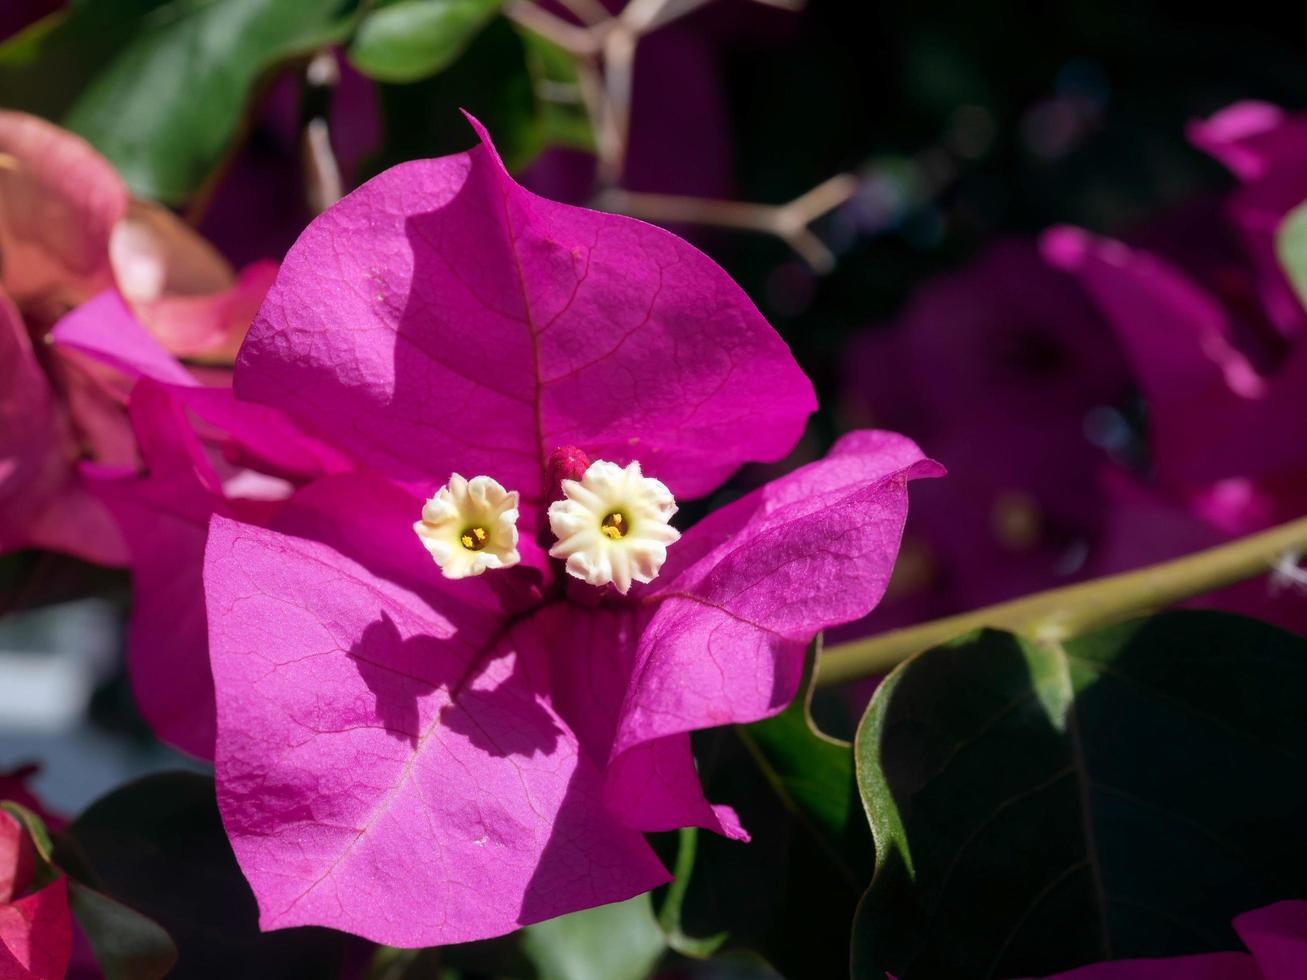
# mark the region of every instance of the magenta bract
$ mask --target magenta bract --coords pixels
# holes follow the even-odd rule
[[[1234,919],[1233,926],[1249,952],[1219,952],[1177,957],[1112,961],[1090,965],[1055,975],[1046,980],[1296,980],[1307,975],[1307,901],[1284,901],[1241,914]]]
[[[239,862],[257,894],[265,929],[315,922],[401,946],[435,945],[504,933],[520,925],[646,891],[668,877],[639,832],[694,825],[745,838],[736,814],[703,799],[687,734],[698,728],[757,719],[780,710],[795,694],[805,646],[819,629],[863,615],[883,594],[905,517],[907,480],[941,473],[910,441],[882,431],[848,435],[830,455],[716,511],[674,543],[660,577],[621,596],[568,579],[550,558],[544,507],[561,493],[544,478],[555,450],[641,466],[683,498],[708,493],[745,460],[776,460],[794,444],[814,403],[812,389],[781,340],[720,268],[673,235],[633,220],[550,203],[514,184],[483,134],[484,145],[461,155],[406,164],[382,174],[311,224],[290,253],[237,361],[236,393],[283,411],[306,430],[368,464],[366,470],[317,480],[286,501],[267,527],[220,517],[210,524],[204,577],[218,721],[216,768],[220,809]],[[520,564],[474,578],[444,579],[411,530],[425,497],[455,473],[490,476],[521,495]]]

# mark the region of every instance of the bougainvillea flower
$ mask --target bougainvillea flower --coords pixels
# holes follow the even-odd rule
[[[32,845],[20,823],[7,813],[0,810],[0,980],[60,980],[67,973],[72,943],[72,927],[69,912],[66,880],[61,877],[37,890],[29,891],[34,865]]]
[[[853,422],[868,422],[906,433],[949,466],[949,478],[916,491],[898,581],[870,625],[881,628],[972,608],[1064,582],[1084,565],[1085,551],[1101,531],[1105,507],[1094,478],[1107,455],[1085,435],[1095,411],[1120,404],[1129,390],[1126,367],[1106,325],[1071,277],[1046,267],[1032,243],[1012,240],[997,244],[958,271],[936,278],[917,290],[898,319],[869,330],[854,339],[846,359],[843,400]]]
[[[1297,338],[1307,329],[1307,315],[1285,275],[1276,256],[1275,235],[1287,212],[1307,199],[1307,114],[1289,114],[1272,104],[1242,101],[1188,127],[1190,141],[1223,162],[1242,183],[1224,202],[1225,216],[1247,249],[1251,275],[1261,307],[1273,327],[1286,337]]]
[[[108,290],[69,313],[51,332],[56,348],[74,353],[134,383],[127,406],[140,461],[130,468],[86,463],[80,475],[85,487],[113,516],[131,554],[134,602],[128,634],[128,665],[135,698],[143,716],[162,740],[198,757],[213,758],[214,712],[201,572],[208,521],[214,512],[261,524],[299,481],[347,469],[353,464],[339,453],[303,435],[273,409],[234,400],[229,384],[207,385],[179,363],[137,320],[120,295]]]
[[[576,581],[552,558],[546,506],[564,496],[558,477],[583,478],[587,460],[640,467],[680,500],[708,493],[747,459],[778,459],[798,439],[814,393],[781,340],[719,267],[676,237],[640,222],[545,201],[513,183],[483,133],[483,145],[463,154],[401,165],[377,177],[313,222],[289,254],[237,361],[236,392],[280,409],[308,431],[371,464],[369,470],[322,479],[295,493],[265,528],[221,517],[210,524],[205,573],[218,725],[216,773],[222,818],[268,929],[315,922],[404,947],[440,944],[505,933],[519,925],[644,892],[668,877],[639,832],[694,825],[745,838],[735,812],[705,801],[690,752],[689,731],[778,712],[797,689],[805,646],[819,629],[863,615],[884,591],[906,512],[906,481],[940,472],[909,440],[883,431],[847,435],[828,456],[715,511],[672,544],[656,579],[621,592]],[[518,497],[518,563],[455,580],[444,576],[412,529],[426,499],[455,473],[488,477]]]
[[[274,273],[271,265],[254,266],[237,277],[223,260],[167,211],[132,200],[111,166],[81,139],[40,119],[0,110],[0,289],[0,348],[8,383],[0,391],[0,413],[23,424],[6,426],[0,437],[0,551],[32,546],[62,551],[109,565],[127,561],[126,547],[106,510],[89,494],[76,465],[81,458],[107,465],[129,466],[137,463],[136,449],[123,407],[130,382],[72,351],[46,345],[48,329],[60,316],[107,288],[116,286],[139,320],[175,354],[193,358],[229,361]]]
[[[1046,980],[1298,980],[1307,974],[1307,902],[1290,900],[1241,914],[1233,920],[1233,926],[1248,952],[1218,952],[1176,957],[1113,961],[1090,965],[1054,975]]]
[[[1116,502],[1113,541],[1101,553],[1101,571],[1112,571],[1169,558],[1194,548],[1260,530],[1300,515],[1307,505],[1307,347],[1299,344],[1269,370],[1260,370],[1240,346],[1233,312],[1207,289],[1161,256],[1068,227],[1047,232],[1043,245],[1048,260],[1076,275],[1113,327],[1132,366],[1147,404],[1151,468],[1145,483],[1119,471],[1106,484]],[[1213,599],[1220,607],[1255,613],[1294,628],[1307,622],[1302,600],[1273,602],[1264,582],[1260,585],[1264,603]],[[1244,588],[1239,594],[1254,601],[1254,592]]]

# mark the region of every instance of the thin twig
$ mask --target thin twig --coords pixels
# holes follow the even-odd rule
[[[810,229],[811,223],[850,199],[858,188],[857,178],[850,174],[840,174],[786,204],[773,205],[632,192],[612,188],[599,196],[595,203],[602,209],[661,223],[685,223],[738,229],[773,235],[785,242],[817,272],[828,272],[834,265],[834,256],[827,247]]]
[[[1300,554],[1307,549],[1307,518],[1301,518],[1272,529],[1184,557],[1122,574],[1109,576],[827,648],[823,657],[817,684],[827,686],[883,674],[912,655],[982,627],[1005,629],[1045,642],[1058,642],[1262,575],[1280,566],[1284,556]]]
[[[329,122],[330,106],[339,78],[339,69],[332,51],[324,48],[310,60],[304,71],[304,90],[301,101],[302,109],[301,158],[304,175],[306,200],[312,214],[320,214],[341,199],[344,193],[344,181],[332,146]]]
[[[580,21],[588,27],[596,27],[612,19],[612,15],[604,5],[598,0],[559,0],[560,3]]]
[[[505,17],[522,27],[535,33],[551,43],[578,58],[592,57],[600,51],[600,40],[594,29],[574,25],[550,13],[528,0],[510,0],[502,7]]]

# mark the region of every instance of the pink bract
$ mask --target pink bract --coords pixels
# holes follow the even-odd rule
[[[27,893],[34,867],[30,841],[20,823],[6,812],[0,811],[0,980],[47,980],[64,977],[69,963],[72,939],[66,880],[62,877],[38,890]]]
[[[1111,961],[1087,966],[1057,974],[1045,980],[1298,980],[1307,974],[1307,901],[1285,901],[1244,913],[1235,918],[1232,924],[1249,953],[1230,952],[1210,953],[1178,957]]]
[[[0,551],[32,547],[63,551],[101,564],[126,564],[128,551],[109,513],[90,492],[76,465],[80,459],[111,466],[134,466],[139,460],[124,408],[131,380],[67,348],[46,346],[49,328],[60,317],[108,287],[118,287],[137,320],[174,355],[219,362],[231,359],[275,271],[269,263],[253,266],[238,275],[170,211],[131,199],[113,168],[80,138],[49,123],[21,113],[0,111],[0,293],[0,352],[6,384],[0,388],[0,418],[23,420],[0,433]]]
[[[884,629],[998,602],[1065,581],[1083,568],[1085,554],[1101,534],[1107,511],[1096,477],[1107,456],[1085,433],[1093,414],[1123,402],[1129,391],[1128,371],[1107,325],[1072,276],[1046,266],[1033,242],[1010,238],[993,244],[966,265],[920,286],[895,320],[869,328],[852,342],[845,357],[844,403],[853,421],[882,425],[907,434],[949,467],[950,478],[915,491],[913,515],[906,532],[899,590],[892,592],[867,622],[850,630]]]
[[[1297,342],[1279,362],[1260,370],[1241,346],[1233,315],[1211,291],[1162,256],[1071,228],[1058,228],[1044,235],[1044,253],[1051,262],[1073,273],[1099,305],[1129,359],[1148,406],[1148,433],[1152,470],[1146,483],[1119,471],[1105,484],[1116,502],[1109,542],[1100,558],[1100,571],[1111,571],[1168,558],[1200,546],[1265,528],[1299,516],[1307,507],[1302,477],[1307,473],[1307,402],[1307,345]],[[1262,583],[1217,598],[1217,607],[1252,613],[1297,630],[1307,623],[1300,598],[1289,593],[1276,602]]]
[[[216,512],[263,524],[293,488],[292,483],[352,467],[340,453],[304,436],[273,409],[236,401],[222,373],[209,372],[207,385],[177,361],[138,321],[119,294],[108,290],[77,308],[57,324],[51,334],[58,348],[105,367],[133,384],[127,408],[140,458],[139,468],[84,464],[79,476],[94,498],[112,514],[131,554],[134,602],[128,637],[128,663],[134,693],[142,714],[161,739],[199,758],[212,759],[215,723],[201,572],[209,517]]]
[[[811,388],[780,339],[723,271],[693,248],[651,225],[543,201],[511,181],[483,133],[483,145],[464,154],[402,165],[378,177],[311,224],[289,255],[237,361],[236,392],[283,411],[310,432],[369,464],[369,470],[324,478],[295,493],[265,527],[220,517],[210,524],[205,571],[211,656],[218,711],[216,772],[222,817],[268,929],[314,922],[398,946],[434,945],[496,935],[531,922],[640,893],[668,879],[640,832],[696,825],[745,839],[737,814],[705,801],[690,752],[689,731],[774,714],[794,696],[805,646],[819,629],[863,615],[884,592],[906,513],[906,481],[941,472],[907,439],[880,431],[848,435],[829,456],[735,501],[689,529],[672,549],[661,577],[624,597],[568,580],[542,550],[547,460],[559,449],[641,466],[684,498],[708,493],[745,460],[776,460],[792,446],[814,404]],[[467,580],[444,580],[410,530],[424,498],[453,473],[489,475],[522,494],[520,566]]]

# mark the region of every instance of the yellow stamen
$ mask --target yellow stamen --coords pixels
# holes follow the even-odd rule
[[[601,532],[612,540],[617,540],[623,537],[627,532],[623,525],[624,523],[623,515],[619,512],[613,512],[606,516],[601,523]]]
[[[469,529],[463,533],[460,540],[462,544],[466,549],[475,551],[483,549],[486,545],[488,541],[488,535],[486,531],[483,527],[477,526]]]

